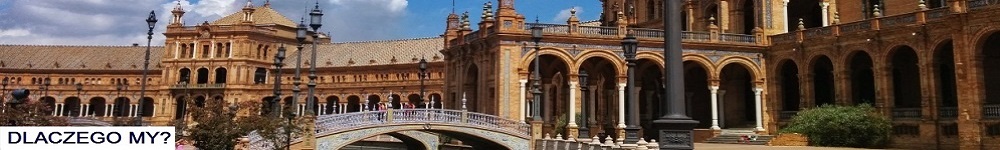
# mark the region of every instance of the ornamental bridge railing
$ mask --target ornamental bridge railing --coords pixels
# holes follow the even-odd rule
[[[474,128],[499,132],[526,139],[530,139],[530,125],[519,121],[507,119],[492,115],[460,110],[434,109],[395,109],[391,110],[371,111],[324,115],[317,116],[315,124],[316,134],[317,138],[354,130],[368,128],[388,126],[417,125],[444,125]],[[247,136],[250,149],[273,149],[271,142],[264,140],[258,132],[254,131]],[[291,143],[297,143],[302,141],[300,134],[292,134],[293,139]],[[281,139],[285,135],[275,135]],[[278,133],[284,133],[280,131]]]

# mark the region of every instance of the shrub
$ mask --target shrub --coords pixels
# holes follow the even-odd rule
[[[869,148],[881,148],[888,144],[891,132],[891,124],[890,120],[876,112],[874,108],[866,104],[856,106],[837,106],[825,105],[817,108],[800,111],[791,121],[786,128],[783,129],[779,132],[786,133],[799,133],[807,135],[811,145],[822,146],[852,147]]]

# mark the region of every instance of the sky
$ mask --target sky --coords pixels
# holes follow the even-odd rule
[[[151,11],[155,12],[159,21],[154,30],[153,45],[162,45],[164,40],[162,34],[171,17],[170,10],[177,5],[178,0],[0,0],[0,44],[37,45],[130,45],[134,43],[145,43],[147,28],[145,20]],[[430,37],[435,37],[443,33],[446,17],[454,10],[457,15],[468,10],[473,27],[479,22],[484,2],[492,1],[497,8],[497,0],[454,0],[454,8],[452,0],[318,0],[321,8],[324,12],[322,32],[329,32],[335,42],[385,40]],[[540,22],[565,24],[570,8],[576,8],[578,17],[582,21],[599,20],[601,5],[599,0],[515,0],[515,9],[531,23],[537,17]],[[185,25],[189,26],[206,21],[210,22],[238,11],[246,4],[248,0],[180,0],[179,3],[186,12],[183,18]],[[296,22],[306,14],[307,7],[311,9],[317,0],[271,0],[271,7]],[[266,0],[251,0],[255,6],[262,5]]]

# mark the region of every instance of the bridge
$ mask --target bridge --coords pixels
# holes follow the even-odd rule
[[[496,149],[500,147],[507,149],[530,149],[530,125],[519,121],[502,118],[492,115],[460,110],[432,109],[392,109],[394,110],[371,111],[324,115],[317,116],[315,124],[316,149],[338,149],[367,138],[383,134],[392,136],[402,141],[410,148],[434,150],[438,149],[437,135],[443,135],[459,139],[465,144],[477,149]],[[265,140],[255,132],[249,135],[250,149],[272,149],[273,144]],[[302,142],[303,138],[297,137],[292,141],[293,145]]]

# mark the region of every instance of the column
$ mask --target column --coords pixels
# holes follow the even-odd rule
[[[106,108],[104,111],[106,112],[104,116],[112,116],[113,118],[114,114],[110,113],[114,111],[112,110],[116,110],[114,106],[116,105],[108,104],[107,103],[108,107],[104,107]],[[110,109],[106,109],[108,108],[112,108]]]
[[[764,131],[764,128],[762,128],[762,123],[763,125],[762,118],[762,104],[761,93],[763,89],[758,87],[754,89],[755,97],[755,106],[756,112],[755,110],[756,116],[756,126],[755,131]]]
[[[789,20],[788,17],[788,13],[789,9],[788,8],[788,4],[790,0],[783,0],[781,6],[782,4],[782,10],[781,19],[784,19],[785,21],[782,25],[785,32],[786,33],[790,31],[788,24],[789,23],[793,21],[791,20]]]
[[[711,101],[711,116],[712,120],[710,129],[713,130],[722,130],[719,126],[718,97],[718,92],[719,86],[711,86],[709,87],[711,95],[710,97]]]
[[[569,111],[568,115],[569,119],[567,127],[571,128],[575,128],[579,126],[576,123],[576,95],[578,88],[578,82],[576,81],[572,81],[568,83],[570,87],[569,94]],[[575,137],[576,133],[569,133],[568,137]]]
[[[156,112],[157,105],[154,104],[152,107],[152,114],[150,114],[150,117],[154,117],[157,115],[155,115],[157,111]]]
[[[218,43],[216,41],[212,40],[210,44],[211,45],[210,48],[209,57],[207,58],[215,58],[216,52],[217,48],[218,49],[216,46]]]
[[[81,109],[84,111],[81,111],[81,116],[83,117],[87,117],[91,114],[89,114],[89,109],[90,105],[88,104],[82,104],[84,105]]]
[[[626,127],[625,122],[625,91],[626,83],[619,83],[618,86],[618,123],[617,127],[620,129],[624,129]]]
[[[822,25],[824,26],[828,26],[829,24],[829,15],[828,11],[829,3],[827,2],[822,2],[821,4],[820,2],[821,9],[822,21]]]
[[[519,117],[519,121],[524,122],[526,117],[530,117],[530,111],[526,109],[528,107],[524,107],[527,105],[526,96],[527,91],[526,88],[527,79],[522,79],[520,80],[519,81],[519,94],[520,103],[519,110],[520,110]]]
[[[719,26],[723,33],[728,33],[730,24],[729,19],[729,9],[728,2],[725,0],[719,0],[719,5],[717,15],[719,16],[714,16],[719,19],[718,22],[718,26]]]
[[[62,108],[61,106],[64,104],[58,104],[58,102],[55,106],[55,108],[53,110],[53,116],[61,116],[62,112],[61,110]]]
[[[339,103],[340,107],[339,113],[346,113],[347,103],[343,103],[345,104],[340,104]]]
[[[319,111],[318,115],[323,115],[325,113],[326,107],[327,104],[325,103],[322,104],[321,103],[319,108],[316,108],[320,110]]]
[[[77,116],[78,117],[84,117],[86,114],[85,107],[86,109],[86,104],[80,104],[79,113]]]

